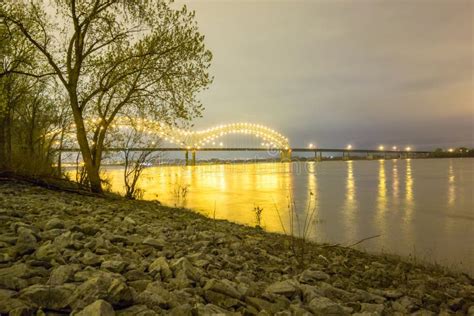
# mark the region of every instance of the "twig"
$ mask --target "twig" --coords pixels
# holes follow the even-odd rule
[[[372,236],[362,239],[355,243],[347,246],[348,248],[349,246],[349,248],[357,245],[368,240],[379,237],[382,235],[378,234],[380,235],[376,235]]]

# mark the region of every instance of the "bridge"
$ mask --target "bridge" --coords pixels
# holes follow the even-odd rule
[[[278,132],[261,124],[247,123],[235,123],[220,125],[208,129],[197,131],[192,131],[178,128],[171,125],[144,119],[138,119],[131,122],[129,118],[118,118],[112,128],[117,132],[122,133],[131,128],[139,131],[147,141],[126,147],[120,144],[116,144],[103,150],[113,152],[136,151],[165,152],[169,151],[184,152],[186,163],[192,165],[196,164],[196,152],[226,151],[239,151],[268,152],[274,155],[279,153],[281,161],[290,161],[293,153],[313,153],[315,160],[322,160],[322,153],[342,153],[342,159],[350,159],[351,154],[365,154],[369,158],[374,155],[405,157],[422,156],[430,155],[431,151],[415,151],[408,147],[404,150],[387,150],[383,148],[373,149],[359,149],[350,147],[344,148],[316,148],[312,146],[305,148],[294,148],[290,147],[289,139]],[[262,140],[261,147],[224,147],[222,142],[218,142],[220,138],[232,134],[251,135]],[[76,146],[62,147],[57,149],[62,152],[76,152],[81,151]],[[171,147],[165,147],[155,146],[160,140],[176,145]],[[86,126],[93,126],[98,123],[97,120],[86,121]],[[191,160],[188,154],[191,153]]]

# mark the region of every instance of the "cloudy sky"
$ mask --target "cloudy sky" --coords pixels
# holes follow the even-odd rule
[[[205,106],[204,117],[196,122],[196,127],[205,128],[216,124],[243,121],[266,124],[288,136],[293,146],[305,146],[311,141],[322,147],[340,147],[350,143],[358,147],[373,147],[379,144],[413,145],[418,148],[446,147],[465,144],[474,146],[473,13],[473,0],[393,0],[389,1],[373,0],[315,0],[297,1],[255,0],[251,1],[199,0],[178,0],[179,5],[185,3],[196,12],[198,24],[214,57],[211,71],[215,78],[213,85],[200,96]]]

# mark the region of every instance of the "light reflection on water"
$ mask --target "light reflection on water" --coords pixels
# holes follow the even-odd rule
[[[321,242],[348,244],[379,233],[381,237],[362,243],[361,247],[371,251],[381,251],[406,255],[414,255],[423,260],[433,261],[465,270],[472,274],[474,270],[474,206],[473,199],[474,177],[474,159],[399,160],[286,163],[273,163],[221,165],[151,167],[146,169],[139,184],[145,191],[144,199],[157,199],[169,206],[184,206],[212,216],[215,207],[216,217],[250,225],[255,225],[255,217],[252,211],[255,206],[263,207],[263,226],[270,231],[283,232],[278,213],[287,229],[290,222],[288,206],[290,200],[294,201],[300,219],[304,219],[310,202],[317,212],[317,220],[312,225],[311,238]],[[113,190],[121,191],[123,187],[122,169],[109,167],[106,172],[111,181]],[[176,190],[181,187],[189,187],[185,202],[176,200]]]

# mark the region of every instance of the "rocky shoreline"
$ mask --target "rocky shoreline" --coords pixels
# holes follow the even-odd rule
[[[14,181],[0,181],[0,315],[161,315],[428,315],[474,315],[474,281],[466,275],[447,272],[441,268],[412,264],[394,257],[372,255],[347,248],[310,244],[305,245],[306,261],[302,267],[290,251],[291,238],[223,221],[215,221],[187,210],[168,208],[151,201],[131,201],[115,198],[103,198],[55,191]]]

